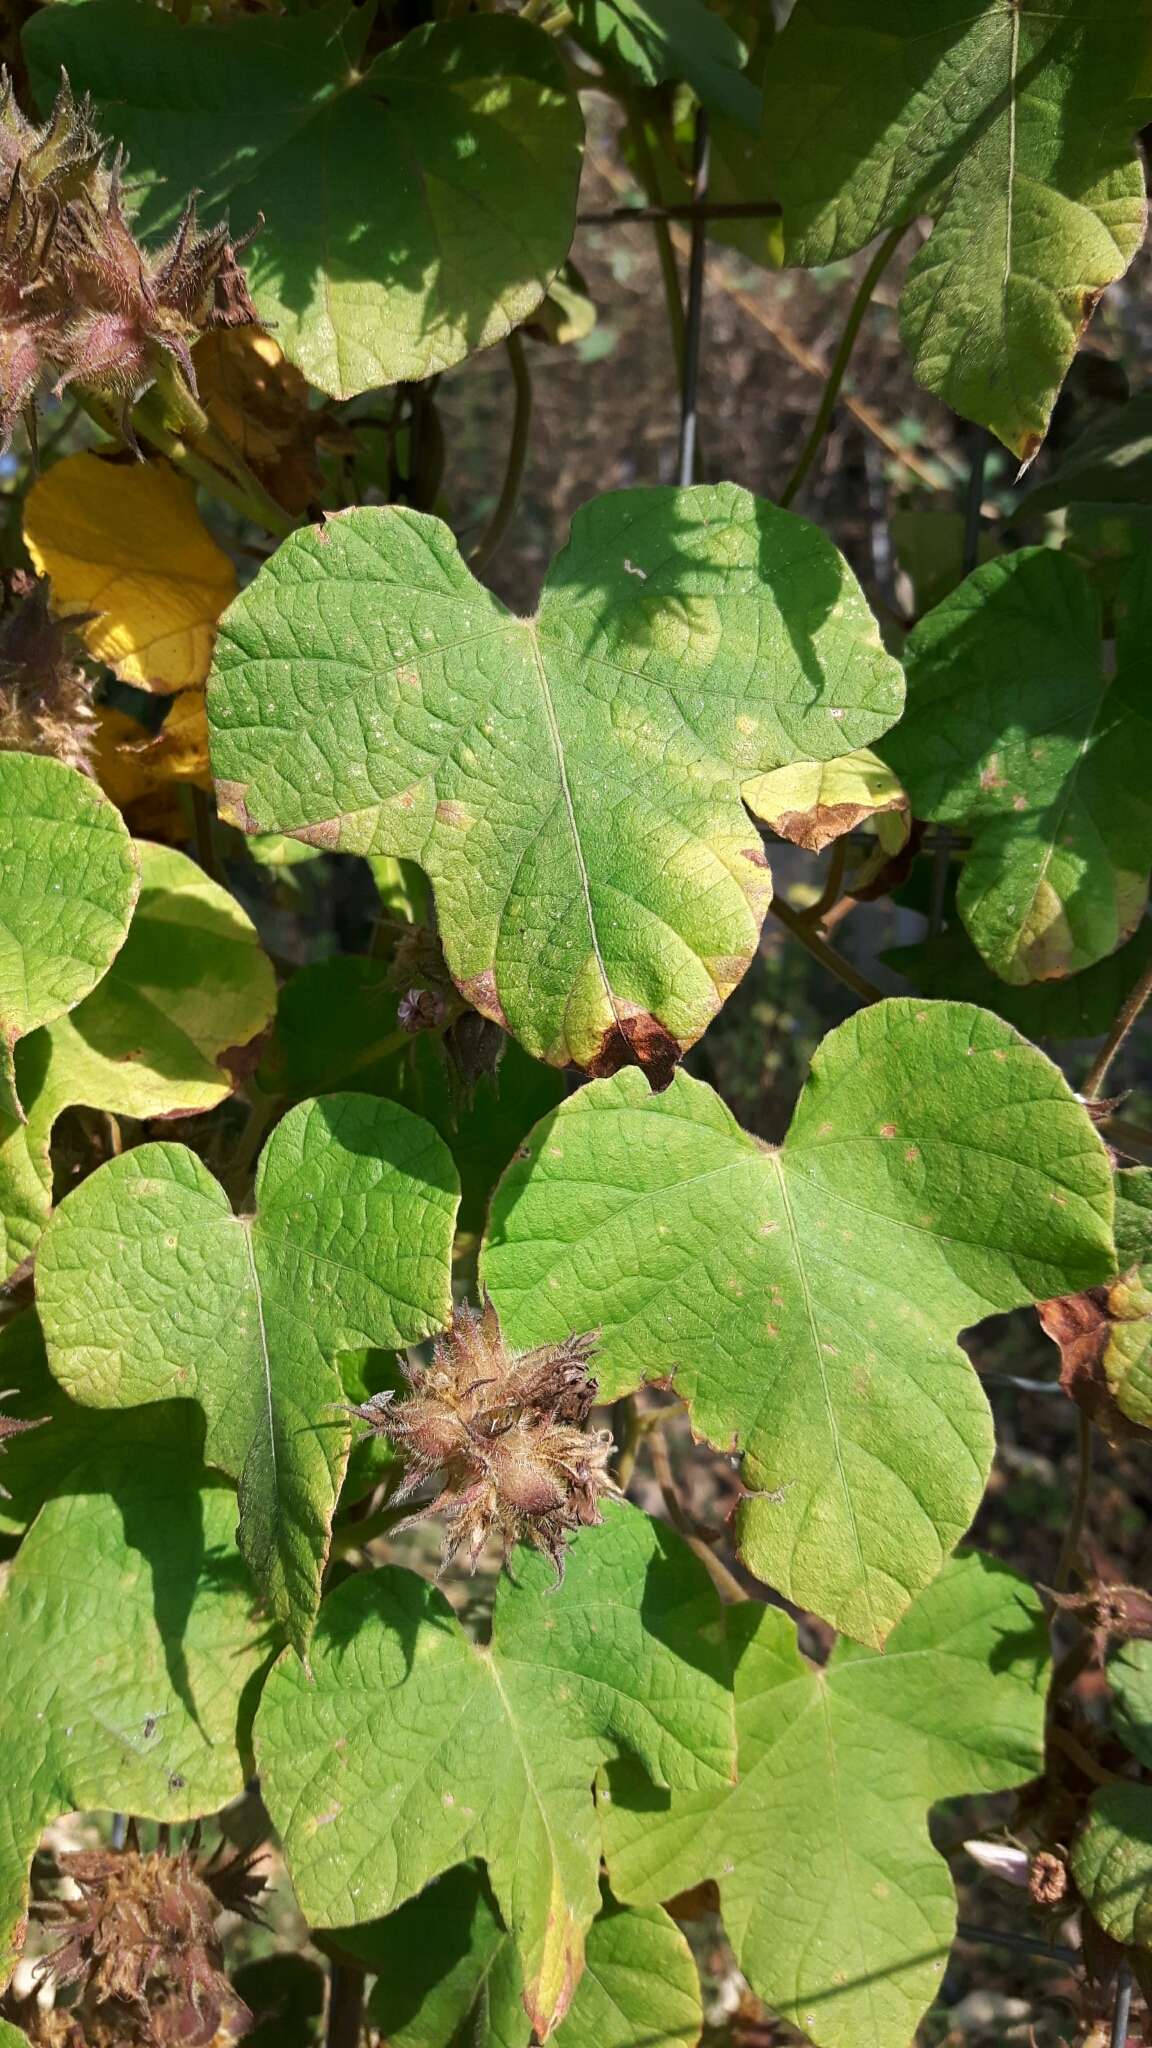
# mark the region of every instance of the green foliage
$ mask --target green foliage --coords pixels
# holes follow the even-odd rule
[[[140,891],[127,938],[102,981],[73,1009],[23,1040],[17,1049],[14,1074],[26,1121],[0,1119],[0,1210],[6,1226],[8,1269],[32,1251],[52,1211],[52,1132],[62,1110],[75,1103],[127,1118],[186,1116],[210,1110],[230,1094],[246,1048],[268,1026],[276,1003],[275,976],[249,919],[233,898],[192,861],[173,849],[139,843]]]
[[[915,0],[895,13],[888,0],[799,0],[766,77],[763,123],[765,170],[782,202],[788,261],[823,264],[862,248],[885,227],[929,213],[935,230],[909,264],[901,300],[901,324],[920,381],[964,416],[987,425],[1019,456],[1030,460],[1044,439],[1055,397],[1099,296],[1126,268],[1143,238],[1144,175],[1130,138],[1148,117],[1152,26],[1142,0],[1057,0],[1043,7],[978,0]]]
[[[584,507],[549,575],[535,620],[516,619],[473,579],[441,523],[409,512],[360,509],[286,542],[223,619],[209,701],[215,771],[224,808],[244,829],[301,831],[326,847],[416,859],[432,879],[446,958],[462,994],[541,1059],[607,1073],[634,1056],[665,1080],[680,1049],[697,1038],[752,958],[769,890],[759,842],[739,797],[743,784],[788,760],[835,758],[886,731],[901,706],[901,682],[848,567],[815,529],[729,485],[704,490],[623,492]]]
[[[906,784],[916,815],[963,828],[973,834],[957,897],[961,918],[990,968],[1014,984],[1075,973],[1114,951],[1135,929],[1144,913],[1152,854],[1152,804],[1142,766],[1152,739],[1144,680],[1144,650],[1152,614],[1152,551],[1133,564],[1117,595],[1115,665],[1104,658],[1100,601],[1085,572],[1068,557],[1044,549],[1024,549],[982,566],[915,629],[907,644],[908,708],[899,728],[884,744],[884,753]]]
[[[1047,1670],[1043,1612],[1031,1588],[991,1560],[974,1555],[952,1561],[906,1613],[880,1657],[842,1642],[822,1670],[800,1656],[792,1623],[778,1610],[750,1603],[725,1610],[734,1664],[740,1765],[736,1789],[696,1797],[656,1790],[631,1759],[610,1766],[605,1793],[605,1849],[613,1889],[622,1898],[644,1905],[711,1877],[719,1880],[725,1923],[742,1968],[759,1993],[824,2048],[890,2048],[909,2039],[939,1985],[956,1925],[951,1875],[929,1840],[926,1811],[935,1800],[1017,1784],[1034,1774],[1041,1759]]]
[[[719,1602],[704,1569],[673,1534],[633,1510],[617,1508],[602,1527],[583,1531],[559,1589],[545,1560],[517,1553],[515,1579],[499,1589],[490,1650],[469,1641],[443,1597],[415,1575],[393,1568],[355,1577],[327,1597],[311,1650],[311,1675],[292,1657],[280,1661],[265,1688],[255,1736],[265,1795],[281,1833],[301,1909],[321,1926],[365,1922],[392,1911],[457,1862],[480,1855],[520,1957],[526,2010],[543,2035],[565,2014],[581,1969],[585,1937],[598,1906],[599,1835],[590,1787],[598,1765],[622,1746],[644,1761],[656,1784],[694,1792],[724,1786],[734,1774],[734,1734]]]
[[[1100,1789],[1093,1798],[1090,1817],[1073,1850],[1072,1867],[1076,1882],[1095,1919],[1113,1940],[1145,1951],[1152,1947],[1152,1786],[1118,1782]]]
[[[341,1930],[340,1941],[378,1973],[369,2012],[393,2048],[463,2048],[476,2040],[491,2048],[529,2048],[532,2030],[523,2002],[523,1985],[515,1944],[505,1928],[479,1870],[461,1864],[386,1919],[364,1928]],[[567,2016],[552,2037],[558,2048],[634,2048],[639,2039],[649,2048],[694,2048],[702,2028],[701,1998],[695,1963],[683,1935],[662,1907],[622,1908],[606,1895],[599,1915],[588,1930],[584,1969]]]
[[[187,191],[200,188],[206,210],[228,210],[238,233],[265,219],[247,264],[256,304],[288,355],[320,390],[345,398],[379,385],[427,377],[500,338],[537,308],[571,241],[582,141],[581,116],[553,47],[538,31],[509,18],[472,18],[418,29],[360,68],[370,16],[337,6],[279,19],[264,16],[190,28],[148,5],[96,0],[92,4],[43,10],[28,24],[26,46],[40,98],[49,101],[63,64],[77,90],[91,93],[110,133],[130,151],[133,176],[146,186],[139,217],[142,230],[161,234],[175,226]]]
[[[459,1189],[450,1156],[435,1132],[399,1105],[349,1093],[301,1104],[282,1120],[261,1157],[252,1216],[235,1216],[224,1190],[190,1149],[150,1143],[107,1163],[62,1203],[46,1234],[37,1260],[38,1300],[56,1376],[76,1400],[98,1407],[128,1407],[174,1397],[198,1401],[207,1421],[206,1457],[239,1482],[240,1545],[258,1583],[302,1655],[310,1633],[350,1436],[334,1354],[368,1343],[389,1346],[416,1341],[449,1319],[448,1259]]]
[[[574,32],[602,57],[619,64],[643,85],[652,86],[668,79],[682,79],[691,85],[703,104],[745,128],[755,129],[760,113],[760,93],[742,73],[747,51],[727,23],[698,0],[576,0]]]
[[[75,1808],[125,1806],[139,1814],[173,1821],[211,1813],[243,1790],[248,1726],[260,1676],[275,1644],[252,1611],[252,1587],[232,1540],[234,1498],[201,1465],[202,1428],[193,1410],[168,1403],[105,1421],[71,1465],[64,1464],[11,1569],[2,1599],[6,1656],[0,1690],[0,1738],[5,1762],[0,1788],[0,1954],[9,1958],[27,1896],[27,1866],[45,1823]]]
[[[1021,500],[983,431],[1032,460],[1086,321],[1144,232],[1143,170],[1131,138],[1152,116],[1152,16],[1143,0],[509,0],[75,2],[21,6],[0,41],[0,422],[5,483],[0,645],[0,2048],[30,2036],[136,2048],[236,2034],[273,2048],[380,2039],[416,2048],[695,2048],[742,1971],[752,2030],[834,2048],[900,2048],[957,2033],[940,2001],[958,1908],[943,1847],[977,1827],[1000,1834],[1022,1930],[1080,1914],[1085,1967],[1152,1983],[1152,1623],[1122,1493],[1152,1423],[1152,1172],[1141,1015],[1152,1000],[1150,405],[1114,364],[1083,365],[1059,417],[1087,431]],[[833,266],[762,317],[808,372],[805,333],[833,365],[778,505],[725,481],[672,489],[643,479],[712,472],[716,332],[674,267],[705,229],[765,263]],[[622,492],[603,492],[563,445],[561,410],[602,390],[624,420],[613,289],[650,284],[660,266],[686,431]],[[836,528],[870,567],[885,633],[834,540],[783,508],[840,464],[854,503],[862,466],[834,423],[856,377],[881,270],[920,380],[980,429],[849,402],[915,490],[870,462],[867,511]],[[1011,1555],[1019,1471],[1063,1458],[1067,1394],[1080,1404],[1079,1473],[1037,1488],[1029,1584],[961,1542],[981,1506],[995,1443],[981,1372],[1013,1420],[980,1539]],[[583,494],[530,617],[488,585],[507,592]],[[738,440],[749,476],[774,475],[756,388]],[[64,1921],[53,2016],[25,1992]],[[215,1911],[248,1908],[266,1863],[270,1936]],[[636,195],[655,239],[613,240]],[[1111,332],[1142,331],[1138,271]],[[1063,1047],[1082,1098],[1029,1038]],[[547,464],[530,441],[546,371]],[[748,1131],[717,1092],[735,1074]],[[144,1826],[114,1848],[108,1813]]]
[[[581,1090],[535,1131],[496,1193],[482,1272],[512,1340],[541,1342],[598,1320],[603,1332],[597,1367],[603,1393],[615,1398],[650,1379],[670,1379],[708,1441],[744,1451],[740,1552],[760,1577],[862,1641],[878,1645],[966,1530],[984,1485],[992,1444],[986,1401],[955,1338],[958,1330],[996,1309],[1103,1279],[1112,1269],[1110,1173],[1104,1148],[1056,1069],[999,1021],[967,1006],[894,1000],[862,1012],[824,1040],[782,1149],[767,1148],[743,1131],[709,1087],[681,1076],[657,1098],[634,1071]]]
[[[21,1115],[12,1066],[13,1048],[23,1035],[65,1014],[93,989],[123,943],[139,886],[139,864],[120,814],[83,775],[50,757],[0,752],[0,895],[4,907],[0,938],[0,1115]]]

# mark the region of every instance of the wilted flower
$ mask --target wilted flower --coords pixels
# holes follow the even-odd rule
[[[413,1522],[438,1513],[447,1519],[444,1565],[464,1549],[473,1570],[492,1531],[502,1536],[506,1553],[520,1540],[546,1552],[562,1577],[565,1541],[573,1530],[601,1522],[601,1499],[617,1490],[606,1469],[612,1446],[611,1432],[583,1429],[598,1390],[587,1369],[596,1333],[572,1336],[557,1345],[518,1354],[507,1349],[494,1306],[486,1300],[481,1313],[465,1305],[457,1311],[451,1331],[437,1340],[430,1365],[403,1367],[412,1392],[401,1400],[386,1391],[352,1410],[378,1434],[390,1437],[406,1454],[407,1470],[396,1499],[405,1499],[439,1474],[442,1484],[436,1497],[408,1519]]]
[[[61,1859],[61,1867],[81,1896],[65,1909],[73,1923],[68,1940],[43,1962],[42,1974],[79,1990],[68,2014],[76,2042],[94,2048],[139,2044],[139,2048],[220,2048],[243,2039],[252,2026],[252,2017],[225,1975],[216,1921],[223,1904],[250,1914],[254,1892],[249,1858],[197,1866],[189,1853],[144,1855],[132,1847],[119,1851],[80,1852]]]
[[[123,203],[121,155],[105,169],[104,144],[93,128],[89,101],[75,101],[65,75],[49,120],[39,127],[19,112],[8,75],[0,73],[0,438],[5,446],[19,416],[29,412],[42,373],[53,375],[57,392],[69,385],[113,401],[126,440],[132,445],[131,406],[165,373],[192,395],[197,390],[190,345],[203,332],[253,321],[256,317],[236,255],[245,244],[232,242],[226,225],[198,231],[193,197],[168,245],[150,255],[138,243]]]
[[[50,615],[50,584],[23,571],[13,571],[4,581],[0,594],[0,750],[50,754],[83,772],[92,773],[98,730],[97,715],[92,703],[93,679],[80,657],[72,632],[92,614],[57,621]]]

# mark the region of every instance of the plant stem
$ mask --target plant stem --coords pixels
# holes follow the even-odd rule
[[[286,1096],[259,1095],[250,1103],[246,1122],[241,1132],[229,1171],[221,1178],[234,1205],[246,1200],[249,1193],[253,1167],[269,1129],[289,1105]]]
[[[682,489],[689,487],[696,481],[698,389],[704,297],[704,277],[707,234],[705,222],[697,216],[692,221],[688,279],[688,292],[681,394],[681,417],[678,456],[678,481]],[[701,105],[695,115],[693,179],[693,199],[699,204],[706,198],[710,163],[709,127],[707,110]]]
[[[1092,1065],[1081,1092],[1087,1100],[1097,1099],[1114,1060],[1152,995],[1152,963],[1151,961],[1126,998],[1103,1047]]]
[[[705,1566],[722,1598],[728,1601],[744,1601],[747,1597],[744,1587],[715,1554],[708,1543],[697,1533],[677,1494],[666,1441],[661,1426],[655,1426],[646,1435],[654,1471],[669,1518],[688,1546]]]
[[[811,927],[806,920],[781,898],[773,898],[770,908],[775,916],[824,967],[848,987],[866,1003],[874,1003],[883,1000],[883,992],[861,974],[838,952],[827,944]]]
[[[654,203],[652,209],[653,235],[661,274],[675,362],[679,378],[683,378],[685,351],[685,323],[678,268],[667,219],[662,209]],[[642,183],[651,202],[658,202],[660,193],[659,176],[644,117],[634,100],[627,101],[627,128]]]
[[[1064,1537],[1053,1585],[1057,1592],[1065,1591],[1078,1561],[1085,1520],[1092,1468],[1092,1424],[1082,1409],[1079,1413],[1079,1453],[1077,1479],[1071,1515]]]
[[[780,217],[781,209],[779,202],[720,202],[692,200],[678,203],[638,205],[623,204],[612,208],[582,212],[576,217],[580,226],[652,223],[667,221],[710,221],[771,219]]]
[[[1118,1150],[1133,1158],[1146,1159],[1152,1164],[1152,1132],[1123,1119],[1115,1117],[1105,1117],[1098,1127],[1104,1138]]]
[[[533,400],[531,377],[519,332],[512,332],[505,343],[514,383],[514,416],[504,479],[499,499],[485,530],[470,556],[470,566],[477,577],[485,571],[503,540],[517,508],[527,459]]]
[[[809,472],[828,429],[858,333],[878,282],[909,224],[905,222],[890,230],[880,243],[860,282],[852,302],[839,345],[830,367],[814,422],[797,462],[780,496],[780,504],[786,507],[791,504]]]
[[[412,1512],[407,1503],[386,1503],[361,1519],[333,1531],[330,1556],[332,1560],[363,1549],[379,1537],[388,1534]]]
[[[212,814],[208,794],[196,784],[191,784],[191,803],[198,861],[209,878],[219,884],[223,879],[216,853],[212,830]]]
[[[839,901],[842,893],[847,854],[847,837],[843,836],[834,843],[828,872],[822,892],[817,902],[802,914],[805,922],[813,929],[819,928],[827,914]]]
[[[363,2029],[363,2002],[367,1971],[357,1965],[333,1960],[330,1964],[328,2014],[326,2036],[327,2048],[359,2048]]]
[[[613,1431],[617,1446],[615,1479],[621,1493],[626,1493],[635,1467],[637,1453],[645,1432],[644,1424],[635,1395],[631,1395],[614,1402],[612,1412]]]
[[[969,466],[965,498],[962,567],[964,577],[969,576],[977,567],[979,559],[980,524],[988,441],[986,429],[973,422],[968,432]],[[955,838],[949,823],[937,824],[933,858],[931,897],[929,917],[929,935],[934,938],[943,931],[948,881]]]

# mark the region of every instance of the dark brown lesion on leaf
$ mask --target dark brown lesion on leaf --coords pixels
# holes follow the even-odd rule
[[[1089,1288],[1078,1294],[1046,1300],[1037,1305],[1042,1327],[1060,1349],[1060,1386],[1113,1446],[1137,1438],[1147,1440],[1152,1433],[1123,1413],[1109,1383],[1105,1362],[1117,1321],[1127,1319],[1116,1315],[1112,1283]]]
[[[629,1016],[618,1017],[604,1034],[597,1052],[586,1068],[591,1079],[608,1078],[627,1066],[637,1065],[641,1067],[655,1093],[663,1092],[672,1082],[683,1049],[659,1021],[645,1011]]]
[[[220,818],[242,832],[251,836],[261,836],[267,829],[252,814],[247,805],[247,784],[226,780],[217,780],[216,785],[217,807]]]
[[[507,1018],[500,1000],[494,972],[489,968],[478,975],[457,980],[456,984],[465,1001],[484,1016],[496,1022],[506,1031],[510,1029]]]

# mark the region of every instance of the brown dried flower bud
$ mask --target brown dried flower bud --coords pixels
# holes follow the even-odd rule
[[[434,1499],[409,1517],[410,1523],[438,1513],[446,1518],[444,1566],[464,1549],[473,1571],[491,1532],[502,1537],[506,1553],[520,1540],[545,1552],[563,1576],[565,1542],[571,1531],[600,1523],[602,1497],[617,1491],[606,1469],[613,1445],[610,1431],[587,1433],[583,1427],[598,1391],[587,1370],[596,1335],[574,1335],[558,1345],[518,1354],[507,1349],[494,1306],[486,1300],[481,1313],[465,1305],[457,1311],[451,1331],[437,1341],[430,1365],[404,1367],[412,1393],[400,1400],[385,1392],[351,1411],[403,1449],[408,1468],[397,1498],[404,1499],[439,1474],[442,1486]]]
[[[67,1942],[44,1961],[43,1974],[79,1990],[69,2015],[81,2030],[76,2038],[94,2048],[115,2042],[122,2048],[176,2048],[217,2048],[242,2040],[253,2024],[250,2013],[228,1983],[215,1923],[221,1907],[210,1881],[212,1866],[198,1870],[188,1853],[144,1855],[131,1847],[123,1851],[80,1852],[61,1859],[62,1872],[79,1888],[81,1899],[66,1909],[74,1924]]]
[[[1063,1858],[1051,1851],[1039,1851],[1032,1858],[1029,1876],[1029,1893],[1034,1902],[1040,1905],[1053,1906],[1062,1902],[1068,1892],[1069,1878],[1067,1866]]]
[[[50,584],[23,571],[13,571],[0,586],[0,750],[50,754],[85,773],[92,773],[99,725],[92,700],[94,679],[83,663],[71,634],[91,613],[59,621],[50,616]]]

